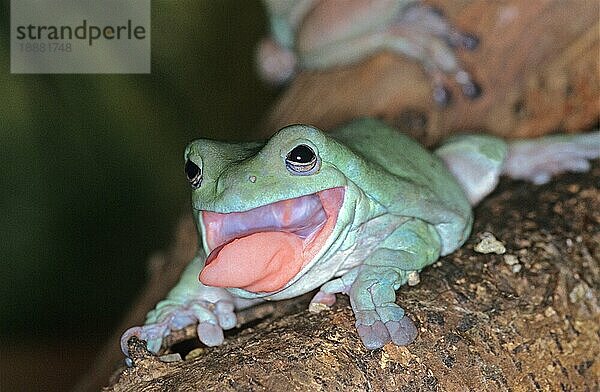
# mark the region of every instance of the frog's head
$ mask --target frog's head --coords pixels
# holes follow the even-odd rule
[[[348,182],[346,177],[336,166],[347,160],[345,148],[317,129],[304,125],[293,125],[282,129],[266,143],[227,143],[201,139],[190,143],[185,152],[185,171],[193,190],[192,204],[208,257],[199,279],[207,285],[227,288],[243,297],[267,297],[287,289],[301,279],[328,251],[348,226],[354,213],[353,203],[348,196]],[[314,288],[331,278],[323,275],[323,282],[303,282],[304,291]]]

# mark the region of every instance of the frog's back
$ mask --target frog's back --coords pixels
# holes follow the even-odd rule
[[[434,224],[443,242],[443,254],[448,253],[460,246],[466,239],[470,232],[472,220],[471,208],[462,189],[440,159],[409,137],[380,121],[372,119],[362,119],[353,122],[330,135],[355,153],[378,167],[377,170],[370,170],[368,176],[373,177],[378,170],[384,172],[378,186],[367,191],[371,197],[382,203],[390,212],[419,218]],[[369,182],[378,182],[377,178],[371,178]]]

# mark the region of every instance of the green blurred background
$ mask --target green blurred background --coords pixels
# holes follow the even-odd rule
[[[254,52],[258,40],[267,32],[264,9],[258,1],[209,0],[152,1],[152,74],[144,75],[10,75],[9,38],[9,0],[2,3],[4,17],[0,22],[0,105],[2,213],[3,225],[0,277],[1,390],[61,390],[74,384],[141,288],[149,254],[170,244],[176,222],[188,206],[189,189],[182,170],[182,151],[193,138],[250,139],[277,93],[256,78]]]

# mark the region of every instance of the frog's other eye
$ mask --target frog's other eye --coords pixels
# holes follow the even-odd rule
[[[200,187],[203,178],[202,173],[202,169],[192,161],[188,159],[185,164],[185,168],[184,168],[187,178],[191,185],[192,189],[196,189]]]
[[[300,175],[309,175],[315,173],[319,168],[319,160],[316,154],[312,148],[304,144],[300,144],[291,150],[287,155],[285,160],[287,169],[293,174]]]

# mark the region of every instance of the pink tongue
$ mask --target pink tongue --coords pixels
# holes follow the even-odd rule
[[[272,292],[280,289],[296,275],[301,269],[303,262],[302,254],[303,250],[303,242],[297,235],[283,232],[263,232],[236,239],[219,249],[215,249],[208,258],[209,262],[201,272],[199,278],[202,283],[209,286],[239,288],[254,292]]]

